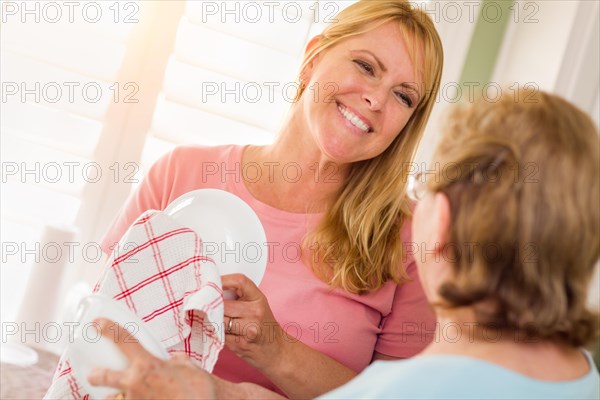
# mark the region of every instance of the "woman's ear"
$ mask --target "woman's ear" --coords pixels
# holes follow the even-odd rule
[[[432,229],[432,233],[435,245],[434,246],[436,253],[434,257],[435,263],[431,264],[427,267],[423,285],[430,303],[435,304],[443,302],[439,295],[439,289],[445,283],[451,281],[453,272],[452,263],[447,259],[447,255],[444,250],[449,240],[451,224],[451,208],[448,198],[444,193],[438,192],[435,196],[432,210],[433,214],[431,220],[433,225]]]
[[[312,73],[313,68],[318,56],[314,56],[310,61],[304,68],[300,76],[301,80],[305,83],[309,81]],[[321,35],[317,35],[310,40],[306,46],[305,51],[305,57],[316,47],[322,37]]]
[[[309,53],[317,44],[321,39],[322,37],[322,35],[315,35],[307,44],[305,50],[305,55]]]
[[[451,228],[451,209],[448,197],[443,192],[438,192],[435,194],[434,205],[434,210],[435,218],[432,220],[436,221],[435,226],[435,243],[439,243],[440,249],[444,248],[448,242]]]

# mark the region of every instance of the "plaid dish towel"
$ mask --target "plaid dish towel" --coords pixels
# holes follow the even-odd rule
[[[110,297],[124,304],[145,322],[146,326],[171,354],[185,353],[202,368],[211,373],[224,342],[224,329],[217,329],[223,324],[223,297],[220,276],[214,262],[201,254],[201,241],[193,230],[183,227],[163,212],[147,211],[134,223],[115,247],[103,275],[93,291]],[[57,367],[52,384],[44,399],[89,399],[69,367],[68,348]]]

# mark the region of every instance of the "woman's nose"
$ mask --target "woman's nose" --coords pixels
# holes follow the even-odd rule
[[[363,93],[363,100],[367,102],[369,109],[374,110],[378,110],[382,108],[385,101],[385,94],[383,89],[379,87],[373,87]]]

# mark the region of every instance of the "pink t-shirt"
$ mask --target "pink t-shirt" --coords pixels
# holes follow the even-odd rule
[[[274,208],[255,199],[248,191],[242,178],[242,173],[252,174],[256,171],[241,171],[241,160],[244,146],[223,146],[215,147],[185,146],[177,148],[160,159],[152,168],[123,208],[102,241],[102,249],[108,253],[136,218],[148,209],[163,210],[172,201],[187,192],[203,188],[221,189],[235,194],[251,206],[262,222],[269,245],[269,260],[264,277],[259,287],[267,298],[274,315],[291,340],[297,339],[358,372],[362,371],[371,362],[374,351],[391,356],[405,358],[417,354],[429,343],[435,322],[418,279],[414,261],[411,257],[404,265],[413,280],[399,287],[390,281],[377,291],[364,295],[350,294],[338,289],[332,290],[314,275],[311,269],[299,259],[299,246],[308,230],[318,223],[323,214],[291,213]],[[253,382],[273,390],[278,390],[257,370],[225,348],[220,355],[214,371],[216,375],[234,382]],[[402,241],[410,241],[410,223],[402,228]]]

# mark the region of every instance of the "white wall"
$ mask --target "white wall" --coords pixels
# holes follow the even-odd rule
[[[448,3],[437,1],[428,5],[422,4],[424,11],[430,15],[436,24],[442,43],[444,51],[444,65],[440,93],[434,107],[416,156],[415,161],[420,166],[430,161],[436,146],[441,126],[441,120],[446,109],[452,104],[448,99],[454,101],[455,97],[452,89],[456,86],[460,79],[477,19],[479,5],[471,8],[473,2],[465,3],[454,2]]]
[[[579,1],[557,0],[559,1],[516,2],[515,8],[520,10],[519,16],[514,15],[509,24],[505,38],[493,76],[493,80],[501,84],[517,84],[535,83],[540,90],[551,91],[560,94],[576,104],[590,114],[594,119],[598,120],[599,67],[600,44],[599,20],[600,2],[583,0]]]
[[[575,1],[541,1],[536,2],[517,2],[514,8],[519,9],[519,16],[514,12],[508,27],[505,39],[493,76],[494,81],[500,83],[512,83],[517,82],[523,85],[528,82],[535,82],[543,90],[554,90],[557,77],[560,71],[579,4]],[[535,4],[535,7],[529,7],[525,10],[526,6]]]

